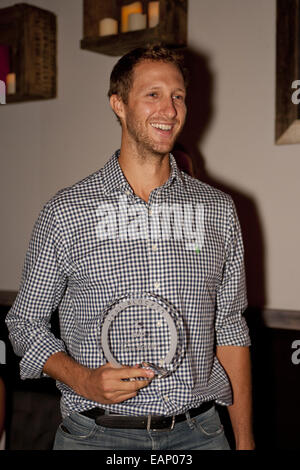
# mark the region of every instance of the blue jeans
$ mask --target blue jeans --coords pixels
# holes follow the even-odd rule
[[[84,416],[78,413],[74,413],[63,420],[57,431],[54,444],[54,450],[230,450],[217,410],[214,407],[192,419],[187,412],[187,420],[176,424],[172,430],[165,431],[161,431],[134,429],[119,429],[103,427],[96,424],[94,420]]]

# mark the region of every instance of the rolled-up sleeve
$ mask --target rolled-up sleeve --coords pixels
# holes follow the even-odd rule
[[[241,230],[235,207],[231,200],[228,221],[228,231],[226,239],[226,259],[223,271],[222,281],[217,294],[216,318],[215,322],[216,338],[216,342],[217,346],[226,345],[247,346],[251,345],[249,330],[243,314],[247,306],[247,300],[244,261],[244,251]]]
[[[6,318],[6,322],[9,332],[10,339],[16,354],[22,357],[20,364],[20,374],[22,379],[31,378],[39,378],[42,374],[44,364],[51,355],[57,352],[66,350],[63,341],[55,337],[51,331],[50,322],[52,313],[56,310],[64,294],[67,283],[66,267],[67,265],[65,248],[62,235],[49,202],[41,212],[35,224],[26,255],[19,292],[13,305]]]

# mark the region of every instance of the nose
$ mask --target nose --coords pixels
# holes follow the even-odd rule
[[[163,100],[161,108],[161,112],[169,119],[174,119],[177,115],[177,110],[174,101],[172,97],[168,97]]]

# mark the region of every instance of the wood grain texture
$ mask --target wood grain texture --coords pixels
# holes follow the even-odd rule
[[[109,2],[96,0],[84,0],[84,28],[83,26],[84,37],[81,42],[81,48],[95,52],[113,56],[120,56],[135,48],[158,43],[171,47],[178,48],[186,47],[187,43],[187,18],[188,0],[160,0],[160,21],[157,27],[138,31],[132,31],[115,35],[100,37],[98,34],[98,27],[100,19],[107,17],[112,17],[116,19],[120,22],[120,14],[122,5],[133,2],[129,1],[113,0]],[[142,0],[143,12],[147,13],[148,0]]]
[[[57,72],[56,53],[56,16],[52,13],[43,9],[31,6],[23,3],[12,7],[6,8],[0,10],[0,43],[10,46],[11,54],[11,71],[16,74],[16,78],[17,90],[15,95],[7,95],[7,104],[15,102],[54,98],[56,94],[57,83],[56,76]]]
[[[300,57],[299,53],[300,47],[300,0],[277,0],[277,27],[276,50],[276,127],[275,131],[277,144],[281,144],[300,143],[300,105],[292,103],[292,95],[293,91],[292,86],[293,81],[300,80]]]

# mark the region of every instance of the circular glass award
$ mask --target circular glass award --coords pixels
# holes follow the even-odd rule
[[[163,378],[168,376],[177,369],[183,357],[185,349],[185,337],[183,320],[175,308],[161,297],[151,293],[140,295],[129,295],[123,297],[109,306],[102,315],[101,343],[106,360],[115,367],[140,365],[154,370],[156,378]]]

